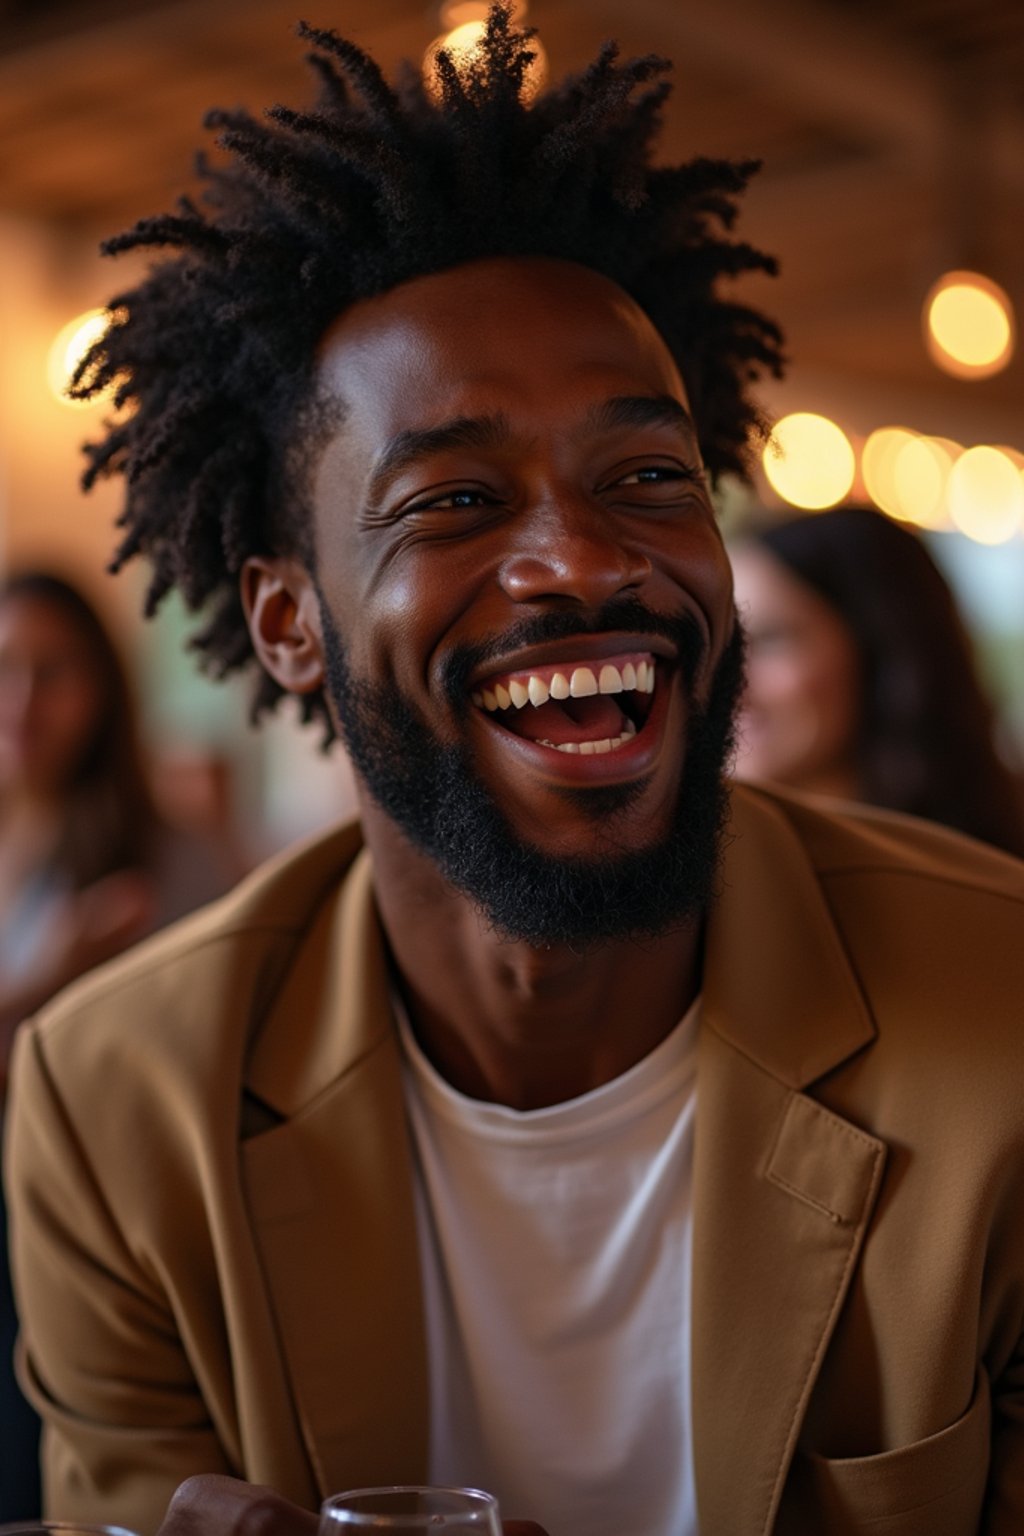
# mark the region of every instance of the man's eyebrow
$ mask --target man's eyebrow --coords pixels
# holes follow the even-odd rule
[[[367,503],[371,508],[377,504],[389,481],[411,463],[431,455],[454,449],[465,448],[491,449],[506,446],[512,435],[509,421],[505,413],[497,413],[471,417],[457,417],[427,429],[409,429],[399,432],[386,446],[376,464],[367,491]]]
[[[598,432],[607,432],[630,427],[668,426],[681,431],[693,438],[696,447],[697,438],[695,424],[689,411],[673,396],[664,394],[649,396],[615,396],[593,408],[588,415],[588,424]]]
[[[473,417],[458,417],[429,428],[402,430],[387,444],[376,464],[367,489],[366,502],[368,510],[378,506],[389,482],[410,464],[434,454],[461,448],[495,449],[507,446],[513,435],[508,417],[502,411]],[[692,417],[686,408],[671,395],[613,396],[587,412],[587,427],[598,433],[634,427],[669,426],[692,438],[696,446],[696,430]]]

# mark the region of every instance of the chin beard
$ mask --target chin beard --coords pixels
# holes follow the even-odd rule
[[[647,848],[622,850],[616,843],[616,821],[643,789],[642,783],[569,792],[594,815],[596,852],[592,859],[554,857],[517,836],[475,771],[470,750],[440,741],[391,682],[375,683],[353,677],[341,637],[321,596],[327,685],[352,762],[367,792],[416,848],[428,856],[445,879],[471,901],[486,923],[504,939],[542,947],[563,945],[582,950],[604,941],[652,938],[702,914],[711,899],[727,806],[726,771],[733,747],[733,719],[743,680],[743,640],[738,624],[716,669],[705,709],[696,707],[691,684],[703,651],[703,640],[692,617],[669,619],[650,613],[633,598],[609,603],[592,628],[582,626],[578,615],[554,614],[524,623],[488,646],[459,649],[445,669],[445,691],[454,709],[464,715],[470,710],[466,680],[483,661],[512,647],[614,629],[666,635],[676,644],[689,696],[687,742],[680,787],[670,826],[659,842]]]

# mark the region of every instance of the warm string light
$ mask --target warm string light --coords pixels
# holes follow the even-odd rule
[[[949,526],[946,491],[950,468],[963,449],[949,439],[932,438],[903,427],[887,427],[872,432],[866,440],[862,452],[862,472],[865,486],[872,501],[890,515],[923,528],[938,530]]]
[[[896,460],[905,447],[914,441],[915,434],[902,427],[888,427],[875,430],[866,438],[861,455],[862,476],[869,498],[882,510],[894,516],[899,516],[895,471]]]
[[[895,501],[895,516],[924,529],[939,530],[947,525],[945,501],[947,485],[951,469],[959,451],[956,444],[952,453],[943,443],[922,435],[915,435],[898,449],[893,466]]]
[[[1008,296],[1000,286],[982,274],[964,270],[947,272],[933,285],[926,298],[924,308],[925,340],[931,359],[943,370],[961,379],[982,379],[997,373],[1009,363],[1014,351],[1015,329],[1013,307]]]
[[[76,369],[90,347],[104,334],[111,322],[111,314],[106,310],[96,308],[80,314],[61,328],[51,345],[46,364],[47,380],[52,394],[64,405],[74,408],[88,407],[94,402],[74,400],[66,393]]]
[[[977,542],[990,545],[1003,544],[1024,529],[1024,477],[1009,455],[999,448],[980,445],[965,450],[951,470],[948,485],[948,502],[950,515],[955,526]]]
[[[977,542],[994,546],[1024,534],[1024,454],[1014,448],[980,445],[967,449],[949,439],[922,434],[905,427],[885,426],[869,434],[859,455],[862,479],[870,500],[890,516],[930,531],[956,529]],[[810,511],[837,504],[848,496],[854,480],[854,454],[848,438],[835,423],[809,413],[796,413],[780,421],[763,456],[764,473],[779,496],[790,504]]]
[[[439,8],[439,21],[443,30],[448,32],[467,23],[486,21],[491,0],[446,0]],[[527,0],[512,0],[511,10],[512,20],[517,24],[521,25],[525,19],[528,7]]]
[[[429,90],[435,92],[434,65],[438,51],[443,48],[450,53],[457,69],[461,69],[470,59],[485,34],[489,5],[475,0],[450,0],[440,8],[440,22],[445,31],[430,44],[423,57],[423,75]],[[526,77],[525,93],[528,98],[539,92],[547,73],[547,56],[539,40],[535,37],[530,40],[530,48],[535,56]],[[511,19],[520,24],[525,20],[527,9],[526,0],[514,0]]]
[[[855,476],[855,456],[849,440],[839,426],[824,416],[807,412],[786,415],[776,424],[763,455],[763,465],[769,482],[783,499],[804,509],[818,510],[837,504],[850,492]]]

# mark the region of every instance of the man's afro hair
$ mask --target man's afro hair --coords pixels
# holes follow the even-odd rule
[[[508,0],[490,9],[485,39],[470,56],[437,53],[432,91],[410,65],[393,89],[367,54],[332,32],[299,25],[322,89],[313,111],[272,107],[261,121],[244,112],[211,111],[206,121],[228,154],[215,166],[200,158],[204,207],[184,198],[174,214],[149,218],[104,245],[107,254],[142,247],[172,249],[137,287],[111,300],[109,328],[80,365],[70,392],[83,399],[113,386],[115,413],[101,441],[87,446],[86,488],[102,475],[124,474],[126,494],[113,570],[140,553],[152,563],[146,615],[175,587],[192,610],[205,609],[205,626],[194,642],[211,671],[220,677],[255,661],[239,594],[240,568],[254,554],[299,553],[312,562],[303,490],[287,454],[300,411],[311,402],[316,347],[332,320],[351,304],[418,276],[492,256],[543,256],[579,262],[611,278],[636,300],[660,329],[684,376],[705,462],[713,477],[744,470],[751,442],[764,428],[748,388],[760,375],[781,371],[781,333],[766,317],[716,295],[716,281],[752,271],[775,272],[774,260],[730,235],[739,194],[758,165],[700,158],[675,168],[653,168],[650,152],[668,90],[666,60],[650,56],[622,63],[610,42],[582,75],[530,100],[531,31],[514,28]],[[261,672],[253,714],[275,706],[282,689]],[[330,726],[321,692],[302,698],[303,716]]]

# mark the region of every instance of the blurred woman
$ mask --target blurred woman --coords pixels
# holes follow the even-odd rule
[[[14,1025],[67,981],[119,950],[146,927],[154,910],[153,865],[156,824],[139,753],[128,685],[110,639],[84,598],[66,583],[48,574],[25,574],[0,587],[0,1024],[6,1045]]]
[[[868,507],[844,507],[791,519],[746,535],[732,550],[738,607],[748,635],[748,684],[739,724],[737,774],[925,816],[1024,857],[1024,816],[1015,782],[993,748],[994,713],[976,677],[970,643],[949,588],[920,540],[907,529]]]
[[[18,1022],[79,974],[118,953],[140,935],[222,891],[227,883],[205,851],[162,825],[152,806],[136,732],[131,690],[113,644],[92,608],[75,588],[51,574],[29,572],[0,585],[0,1114],[12,1035]],[[4,1430],[0,1443],[0,1522],[39,1513],[34,1419],[15,1388],[9,1365],[15,1325],[5,1258],[0,1247],[0,1409]]]

